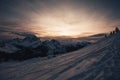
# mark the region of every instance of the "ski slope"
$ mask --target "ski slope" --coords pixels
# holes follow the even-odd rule
[[[67,54],[65,54],[49,59],[41,60],[40,58],[34,59],[29,60],[21,62],[11,62],[1,63],[0,66],[0,80],[119,80],[120,68],[120,33],[116,33],[115,35],[112,35],[107,38],[103,39],[100,41],[96,43],[86,47],[77,51],[71,52]]]

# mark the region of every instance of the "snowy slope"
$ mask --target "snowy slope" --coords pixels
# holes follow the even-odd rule
[[[116,34],[111,36],[95,44],[93,44],[82,49],[77,51],[66,54],[50,59],[45,60],[35,59],[30,60],[22,62],[12,62],[4,63],[0,64],[0,80],[119,80],[120,68],[120,33],[118,33]]]

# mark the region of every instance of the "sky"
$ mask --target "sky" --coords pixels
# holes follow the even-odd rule
[[[78,37],[83,36],[100,33],[104,33],[108,32],[112,30],[117,26],[118,27],[120,27],[120,0],[0,0],[0,37],[6,36],[11,37],[15,35],[13,34],[10,35],[10,33],[29,33],[34,34],[39,37],[54,37],[61,36]]]

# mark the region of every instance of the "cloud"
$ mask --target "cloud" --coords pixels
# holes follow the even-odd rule
[[[60,35],[63,34],[63,33],[67,35],[78,34],[86,32],[96,31],[97,32],[104,32],[109,31],[116,26],[119,26],[120,20],[120,1],[118,0],[75,0],[11,0],[13,1],[7,0],[1,0],[0,5],[0,12],[1,10],[0,17],[0,29],[4,31],[19,32],[31,33],[35,34],[39,36]],[[64,29],[65,26],[66,32]]]

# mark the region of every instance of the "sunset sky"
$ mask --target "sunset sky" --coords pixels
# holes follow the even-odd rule
[[[52,36],[50,37],[60,36],[64,36],[77,37],[89,35],[93,34],[109,32],[110,31],[115,27],[117,26],[120,27],[120,0],[0,0],[0,35],[5,35],[5,32],[26,32],[34,34],[40,37],[45,37]]]

